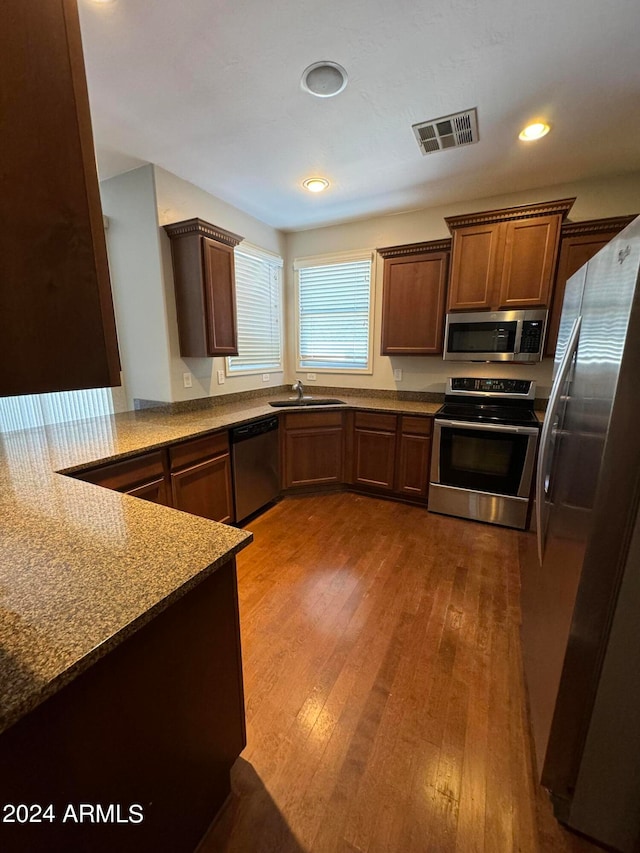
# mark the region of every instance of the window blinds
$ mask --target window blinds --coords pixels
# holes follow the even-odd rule
[[[281,318],[281,277],[282,259],[261,253],[246,252],[235,250],[235,272],[238,337],[238,356],[227,357],[227,374],[257,372],[282,369]]]
[[[312,368],[342,370],[369,370],[369,346],[371,271],[371,256],[362,259],[314,266],[299,265],[298,272],[299,327],[299,369]]]

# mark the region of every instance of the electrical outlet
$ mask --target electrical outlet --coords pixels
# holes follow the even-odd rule
[[[190,372],[184,372],[183,375],[183,383],[185,388],[191,388],[192,386],[192,376]]]
[[[395,368],[393,372],[393,376],[395,381],[402,381],[403,372],[401,368]]]
[[[263,382],[268,382],[270,379],[270,374],[266,373],[264,374],[262,374],[262,378]]]
[[[217,373],[217,381],[219,385],[221,385],[225,383],[225,375],[224,370],[218,370]]]
[[[314,373],[307,373],[306,376],[307,380],[315,381],[316,379],[316,374]]]

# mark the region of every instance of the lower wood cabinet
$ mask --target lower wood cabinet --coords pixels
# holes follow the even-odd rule
[[[139,456],[105,465],[86,471],[81,471],[72,476],[101,486],[163,505],[171,505],[171,497],[164,451],[153,451]]]
[[[345,434],[344,429],[344,416],[342,411],[325,411],[323,412],[295,413],[286,414],[281,423],[281,434],[282,486],[286,489],[299,487],[331,485],[344,483]]]
[[[397,492],[407,497],[427,499],[428,491],[431,451],[432,418],[413,416],[400,416],[401,425],[398,440],[398,458],[396,488]]]
[[[76,473],[74,477],[134,496],[217,521],[229,523],[234,520],[231,473],[228,435],[226,431],[181,442],[170,447]]]
[[[407,499],[425,502],[428,494],[429,472],[431,449],[432,417],[416,415],[417,416],[356,412],[353,417],[352,460],[350,483],[353,487],[395,494]]]
[[[169,451],[172,504],[175,508],[220,522],[230,522],[234,520],[231,478],[231,469],[228,436],[226,432],[187,441],[170,447]]]
[[[354,419],[353,446],[353,468],[352,483],[361,485],[389,490],[393,490],[395,479],[397,419],[396,415],[356,412]]]

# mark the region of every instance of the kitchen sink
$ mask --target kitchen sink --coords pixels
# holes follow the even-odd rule
[[[269,402],[269,405],[273,407],[296,407],[303,406],[326,405],[346,405],[342,400],[331,398],[322,398],[304,397],[301,399],[295,398],[286,400],[274,401]]]

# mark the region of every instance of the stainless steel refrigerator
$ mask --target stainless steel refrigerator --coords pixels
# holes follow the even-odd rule
[[[567,825],[625,853],[640,849],[640,232],[639,216],[567,282],[554,371],[554,380],[540,442],[536,497],[537,532],[522,538],[522,641],[538,772],[543,785],[550,790],[556,816]]]

